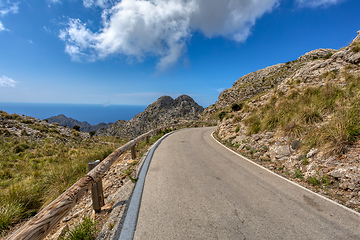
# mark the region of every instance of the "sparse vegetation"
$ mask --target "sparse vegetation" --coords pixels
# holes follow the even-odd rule
[[[329,59],[333,54],[334,53],[329,53],[327,54],[321,58],[325,59]]]
[[[235,103],[233,104],[232,104],[231,108],[233,112],[240,111],[242,109],[243,105],[242,103],[239,104]]]
[[[89,133],[90,137],[93,137],[95,135],[95,131],[90,131]]]
[[[320,185],[320,181],[314,176],[309,178],[308,177],[307,181],[314,186]]]
[[[285,95],[278,92],[274,94],[268,103],[259,108],[250,109],[250,115],[244,121],[248,128],[248,134],[253,134],[262,131],[270,131],[279,130],[285,135],[296,137],[306,136],[306,144],[308,148],[317,147],[325,147],[329,153],[343,153],[347,145],[357,140],[360,135],[360,127],[357,125],[360,120],[360,97],[358,94],[360,91],[360,76],[346,75],[348,86],[341,88],[334,84],[330,83],[317,87],[309,87],[302,90],[294,90]],[[313,125],[324,122],[323,115],[334,115],[328,123],[323,125],[314,132]],[[333,71],[323,75],[323,78],[333,78],[339,74]]]
[[[349,46],[351,47],[351,51],[355,53],[356,53],[360,52],[360,41],[355,41]]]
[[[227,112],[223,111],[219,113],[218,116],[219,120],[222,121],[223,119],[227,114]]]
[[[303,178],[303,174],[299,169],[295,169],[294,172],[294,178],[297,179],[295,178],[303,179],[304,177]]]
[[[69,231],[64,235],[66,236],[60,239],[64,240],[94,240],[96,239],[96,235],[98,231],[97,227],[96,226],[96,222],[87,217],[85,218],[84,218],[80,224],[79,224],[73,229]]]
[[[87,164],[89,161],[102,160],[118,147],[122,145],[125,141],[114,137],[96,137],[84,139],[79,136],[68,136],[55,132],[55,127],[49,124],[44,125],[29,119],[27,127],[30,129],[36,130],[40,132],[36,132],[17,135],[0,126],[0,170],[0,235],[4,233],[10,226],[20,220],[25,219],[34,215],[44,206],[48,204],[72,185],[81,177],[85,175],[87,171]],[[16,125],[18,120],[20,122],[25,122],[21,117],[15,116],[2,112],[1,117],[16,121],[8,123]]]

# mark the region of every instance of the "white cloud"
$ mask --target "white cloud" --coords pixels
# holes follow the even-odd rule
[[[5,31],[6,30],[2,23],[0,21],[0,32],[3,31]]]
[[[3,17],[11,13],[13,14],[17,14],[19,10],[19,6],[18,8],[19,3],[17,2],[12,1],[12,2],[9,0],[0,0],[0,17]],[[9,30],[5,28],[2,22],[0,22],[0,32],[2,31]]]
[[[319,7],[326,7],[330,5],[339,3],[345,0],[296,0],[297,3],[299,7],[310,7],[314,8]]]
[[[125,55],[132,59],[143,60],[148,56],[159,58],[157,66],[160,70],[174,64],[186,50],[186,43],[191,37],[192,31],[199,31],[209,38],[219,36],[228,38],[237,42],[245,41],[251,33],[251,29],[258,18],[278,5],[279,0],[177,0],[124,0],[117,2],[106,0],[83,0],[84,5],[88,7],[95,6],[109,6],[103,10],[101,28],[98,32],[93,32],[88,29],[85,23],[78,19],[69,19],[68,26],[60,32],[60,38],[67,43],[65,50],[74,60],[87,59],[92,61],[101,58],[105,58],[112,55]]]
[[[50,3],[51,4],[62,4],[62,1],[60,0],[46,0],[49,2],[48,7],[51,7]]]
[[[95,7],[95,6],[103,8],[109,7],[111,5],[119,1],[103,0],[83,0],[83,5],[87,8]]]
[[[19,6],[18,8],[19,3],[17,2],[10,2],[9,0],[5,1],[6,0],[0,0],[0,16],[4,16],[10,13],[16,14],[17,12],[18,14]]]
[[[14,88],[16,85],[17,84],[16,81],[11,78],[5,76],[1,76],[3,77],[0,77],[0,87],[10,87]]]

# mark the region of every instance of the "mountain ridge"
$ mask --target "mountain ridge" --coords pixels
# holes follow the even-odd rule
[[[195,121],[200,120],[200,114],[203,112],[204,108],[196,103],[189,95],[182,95],[174,99],[169,96],[163,96],[151,104],[142,112],[134,116],[131,120],[127,121],[121,120],[108,127],[100,129],[96,132],[96,135],[109,135],[133,138],[152,129],[162,126],[173,124]]]

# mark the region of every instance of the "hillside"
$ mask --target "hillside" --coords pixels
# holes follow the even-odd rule
[[[72,118],[66,117],[65,115],[61,114],[56,116],[55,116],[45,119],[50,123],[57,123],[61,126],[66,126],[70,128],[71,129],[76,125],[80,126],[80,131],[85,132],[96,131],[101,128],[108,127],[112,125],[112,123],[107,123],[109,124],[103,123],[101,123],[96,125],[92,125],[85,121],[79,121]]]
[[[60,126],[55,123],[50,123],[31,117],[21,116],[0,111],[0,238],[14,224],[30,217],[37,213],[43,206],[48,204],[72,185],[87,172],[87,163],[98,159],[102,160],[109,154],[124,143],[124,140],[113,137],[90,137],[89,133],[79,132],[69,128]]]
[[[272,66],[246,75],[237,80],[231,88],[227,89],[220,94],[217,102],[205,109],[202,118],[220,121],[218,125],[217,136],[227,145],[257,162],[286,177],[294,180],[324,195],[328,196],[345,205],[356,209],[360,208],[360,160],[360,125],[360,30],[357,36],[350,45],[339,50],[325,49],[314,50],[293,61]]]
[[[185,122],[197,121],[199,119],[199,115],[203,112],[203,107],[199,106],[192,98],[186,95],[182,95],[175,99],[175,100],[169,96],[163,96],[151,104],[142,112],[133,117],[130,121],[119,120],[116,123],[109,127],[101,129],[96,132],[96,135],[102,136],[107,135],[132,138],[137,136],[150,130],[158,127]]]

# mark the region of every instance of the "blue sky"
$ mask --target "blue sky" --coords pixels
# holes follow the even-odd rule
[[[236,80],[247,73],[272,65],[293,60],[307,52],[320,48],[331,48],[338,49],[349,44],[360,29],[360,0],[159,0],[0,0],[0,102],[57,103],[72,103],[148,105],[163,95],[178,96],[182,94],[189,94],[201,105],[206,107],[215,102],[221,90],[231,87]]]

